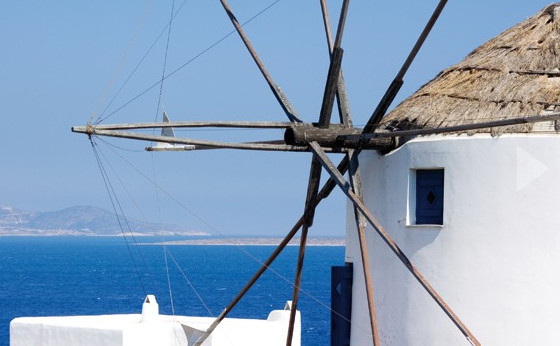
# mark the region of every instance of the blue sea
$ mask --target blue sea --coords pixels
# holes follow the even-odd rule
[[[163,246],[145,245],[140,243],[161,241],[161,238],[137,238],[136,242],[122,238],[72,237],[0,237],[0,346],[9,345],[9,321],[16,317],[27,316],[83,315],[129,313],[140,313],[145,294],[155,294],[162,314],[172,314],[172,303],[175,315],[217,316],[241,289],[260,266],[256,258],[264,261],[273,250],[274,246],[166,246],[171,256],[167,256],[172,295],[172,299],[169,293]],[[344,265],[344,247],[307,247],[302,284],[299,306],[302,316],[302,344],[306,346],[317,345],[328,345],[330,341],[330,269],[332,265]],[[298,247],[288,247],[272,266],[238,304],[228,317],[265,319],[271,310],[283,308],[286,301],[291,299]],[[188,282],[193,286],[204,300],[200,301]]]

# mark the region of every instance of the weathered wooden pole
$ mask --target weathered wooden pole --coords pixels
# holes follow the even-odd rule
[[[348,183],[330,160],[322,148],[315,143],[310,143],[310,146],[318,159],[336,183],[373,227],[383,240],[401,261],[409,271],[434,300],[442,309],[463,334],[472,345],[481,345],[472,333],[447,304],[429,283],[421,273],[411,262],[364,204],[352,190],[349,183]]]
[[[297,266],[295,284],[289,322],[286,342],[286,346],[291,346],[292,342],[294,324],[297,308],[304,257],[308,229],[312,226],[317,200],[319,188],[321,172],[321,165],[313,154],[310,171],[305,209],[303,226]],[[329,69],[325,86],[322,105],[319,118],[318,128],[328,128],[330,123],[331,116],[340,73],[343,51],[340,47],[349,3],[349,0],[344,0],[341,11],[335,44],[333,50],[330,61]]]
[[[380,345],[373,293],[373,288],[369,263],[369,259],[365,237],[365,228],[366,222],[362,214],[354,207],[354,214],[360,242],[360,250],[368,307],[370,326],[372,333],[372,340],[373,346],[378,346]],[[352,121],[347,99],[345,83],[343,77],[342,69],[341,68],[336,95],[338,101],[340,118],[343,129],[347,129],[358,130],[352,128]],[[350,161],[349,179],[353,190],[359,198],[362,198],[361,174],[359,170],[358,155],[354,150],[349,150],[345,156]],[[333,43],[327,6],[325,0],[320,0],[324,23],[326,36],[330,54],[333,54],[334,47]],[[294,138],[298,136],[294,133]]]
[[[266,69],[264,65],[258,56],[250,41],[244,31],[242,27],[235,16],[226,0],[220,0],[227,14],[239,35],[268,84],[274,95],[288,117],[290,121],[297,122],[301,122],[301,121],[295,110],[288,100],[286,96],[274,81]]]

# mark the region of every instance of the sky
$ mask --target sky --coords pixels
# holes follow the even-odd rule
[[[3,113],[0,128],[0,204],[24,210],[53,211],[77,205],[88,205],[112,210],[112,204],[88,137],[70,132],[73,125],[85,125],[91,117],[108,117],[103,123],[151,122],[161,118],[161,103],[173,121],[220,120],[287,121],[283,113],[236,33],[229,35],[234,29],[218,0],[46,1],[29,0],[0,2],[0,98]],[[303,212],[311,153],[278,153],[223,150],[153,153],[142,151],[150,143],[98,138],[94,142],[122,208],[129,217],[176,224],[217,235],[281,235],[287,233]],[[319,1],[229,1],[240,22],[245,22],[272,4],[269,8],[244,26],[262,60],[304,121],[317,121],[328,67],[327,47],[323,30]],[[393,1],[351,1],[342,44],[344,51],[343,67],[352,116],[357,127],[365,123],[402,64],[435,7],[438,1],[397,0]],[[482,0],[464,1],[450,0],[405,78],[405,83],[393,107],[436,75],[440,71],[457,62],[482,43],[532,15],[551,2],[539,0]],[[337,190],[318,207],[310,236],[343,236],[345,232],[345,196]],[[177,135],[206,139],[238,141],[282,138],[281,131],[197,131],[178,131]],[[334,31],[341,1],[328,1]],[[160,85],[135,98],[163,76],[186,65],[164,81],[160,93]],[[173,6],[175,13],[170,32],[166,29]],[[336,163],[342,156],[331,157]]]

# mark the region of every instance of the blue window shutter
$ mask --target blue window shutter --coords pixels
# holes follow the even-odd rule
[[[444,181],[444,169],[439,169],[435,170],[416,170],[416,224],[443,224]]]

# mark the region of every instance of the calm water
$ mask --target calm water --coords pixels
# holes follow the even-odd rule
[[[123,238],[50,237],[46,238],[28,237],[20,238],[0,237],[0,346],[9,345],[9,321],[15,317],[22,316],[80,315],[123,313],[140,313],[145,293],[156,295],[162,314],[171,314],[172,310],[166,276],[164,253],[161,246],[127,246]],[[241,248],[233,246],[169,246],[168,250],[180,266],[184,274],[204,299],[204,305],[197,297],[171,258],[168,258],[175,314],[209,316],[206,305],[215,317],[240,290],[260,265],[251,256],[264,260],[275,248],[268,246],[249,246]],[[307,249],[302,288],[310,295],[302,294],[299,305],[302,315],[302,345],[328,345],[330,341],[330,271],[331,265],[341,265],[344,261],[344,247],[311,247]],[[297,247],[288,247],[272,267],[277,273],[267,272],[231,313],[229,317],[260,318],[264,319],[272,309],[282,309],[286,301],[291,299],[292,287],[290,283],[294,278]],[[142,242],[155,240],[141,238]]]

